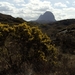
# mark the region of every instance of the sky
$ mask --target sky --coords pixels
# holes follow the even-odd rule
[[[55,17],[55,18],[57,21],[60,20],[67,19],[71,19],[75,18],[75,0],[0,0],[0,13],[6,14],[10,15],[14,17],[19,17],[23,18],[23,19],[28,21],[32,20],[36,20],[39,16],[47,11],[49,11],[53,13]]]

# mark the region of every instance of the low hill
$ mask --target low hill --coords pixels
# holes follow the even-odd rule
[[[73,30],[73,26],[75,26],[75,19],[67,19],[65,20],[58,21],[51,23],[43,24],[39,24],[37,25],[41,28],[39,29],[42,29],[43,32],[48,34],[48,37],[49,35],[52,40],[55,39],[57,34],[62,31],[66,30],[66,29],[71,27]]]
[[[75,24],[75,19],[64,19],[66,20],[62,20],[51,23],[48,24],[52,25],[50,24],[55,25],[53,24],[60,25],[64,25],[69,26],[67,25]]]
[[[23,19],[18,17],[16,18],[15,18],[10,15],[8,15],[0,13],[0,22],[6,24],[12,25],[13,24],[19,24],[25,22],[25,20],[23,20]]]

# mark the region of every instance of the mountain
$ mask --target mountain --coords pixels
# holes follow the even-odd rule
[[[55,22],[55,20],[56,22],[55,17],[52,12],[46,11],[42,16],[41,14],[37,20],[35,21],[41,23],[46,23]]]
[[[15,24],[19,24],[25,22],[25,20],[23,20],[23,19],[18,17],[16,18],[15,18],[10,15],[8,15],[0,13],[0,22],[6,24],[12,25]]]

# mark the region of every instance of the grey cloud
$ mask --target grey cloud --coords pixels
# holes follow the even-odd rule
[[[63,3],[59,2],[57,3],[55,3],[54,6],[57,7],[61,7],[62,8],[67,7],[67,5]]]
[[[57,20],[62,19],[68,18],[75,17],[75,13],[74,15],[75,11],[75,8],[66,7],[68,6],[66,5],[65,4],[61,2],[60,4],[59,2],[59,6],[56,4],[55,5],[55,6],[52,5],[50,1],[51,0],[47,1],[49,0],[42,1],[44,0],[40,1],[42,0],[35,0],[33,1],[35,2],[30,2],[26,4],[27,3],[21,3],[23,2],[19,3],[16,4],[12,2],[14,1],[12,0],[13,1],[9,0],[6,0],[8,2],[1,2],[4,1],[4,0],[0,0],[0,12],[2,12],[6,14],[13,15],[15,17],[21,17],[26,20],[30,20],[37,19],[39,16],[40,15],[46,11],[48,10],[49,11],[53,12]],[[61,9],[59,8],[57,8],[61,5]],[[30,0],[32,1],[34,0],[32,0]],[[56,7],[57,5],[58,7]]]
[[[11,11],[13,8],[12,4],[11,4],[7,2],[0,2],[0,11]]]

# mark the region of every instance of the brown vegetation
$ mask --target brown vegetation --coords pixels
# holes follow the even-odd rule
[[[42,24],[41,24],[34,22],[26,22],[22,24],[20,24],[18,23],[22,23],[24,21],[18,17],[16,21],[15,18],[11,19],[10,20],[11,15],[8,19],[7,16],[4,16],[5,19],[3,20],[2,18],[0,19],[1,23],[6,23],[4,24],[0,24],[0,75],[29,75],[29,73],[33,75],[75,75],[75,42],[75,21],[74,19],[68,20],[59,21],[54,23]],[[20,25],[14,25],[17,24],[18,24]],[[11,20],[13,21],[10,21]],[[39,30],[40,29],[42,30]]]

